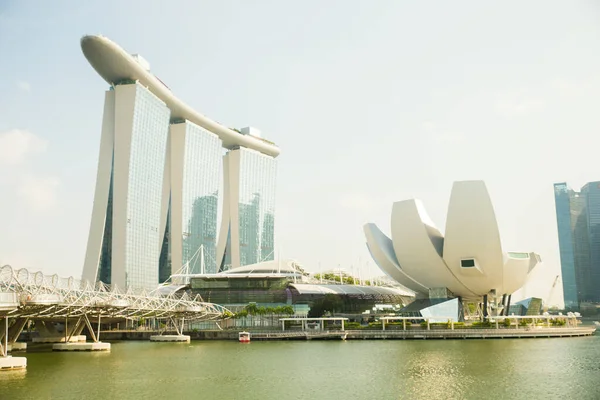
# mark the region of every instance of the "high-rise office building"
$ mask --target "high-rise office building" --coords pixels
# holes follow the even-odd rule
[[[139,83],[115,84],[106,94],[96,189],[85,265],[96,264],[95,271],[102,281],[124,287],[134,282],[137,287],[150,287],[158,281],[158,259],[160,251],[161,214],[162,192],[170,111],[164,103]]]
[[[92,282],[98,281],[124,288],[152,289],[185,266],[189,273],[216,272],[223,260],[217,254],[217,221],[221,173],[223,153],[244,155],[238,157],[237,174],[244,179],[230,180],[225,172],[225,191],[231,190],[239,199],[242,212],[232,215],[229,200],[224,199],[224,218],[233,226],[252,227],[241,231],[243,235],[244,256],[235,258],[236,262],[250,263],[262,259],[272,259],[274,218],[275,160],[280,150],[273,143],[263,139],[251,127],[239,131],[228,128],[197,112],[177,98],[165,84],[150,72],[150,65],[140,55],[130,55],[115,43],[102,36],[87,36],[81,39],[83,53],[97,72],[111,86],[105,96],[105,102],[95,196],[83,274],[83,278]]]
[[[181,235],[171,235],[170,242],[171,264],[177,266],[189,264],[188,273],[216,273],[217,210],[221,170],[222,147],[218,136],[188,121],[182,123],[172,124],[170,130],[170,172],[171,202],[169,219],[171,232],[181,232]]]
[[[563,288],[565,307],[571,309],[577,309],[581,303],[600,303],[600,182],[590,182],[583,187],[580,192],[573,191],[565,182],[554,184],[555,199]]]
[[[275,195],[276,163],[274,158],[243,147],[229,151],[224,157],[224,198],[223,215],[217,252],[217,259],[220,271],[274,259],[274,217]]]

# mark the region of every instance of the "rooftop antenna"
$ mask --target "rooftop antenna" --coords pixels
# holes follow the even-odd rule
[[[342,273],[341,265],[339,264],[338,263],[338,267],[340,278],[340,284],[343,284],[343,280]]]
[[[321,268],[321,263],[319,260],[318,266],[319,264],[319,270],[320,282],[322,285],[323,281],[323,272]]]
[[[359,282],[361,286],[365,286],[364,285],[362,278],[362,269],[359,263],[358,274],[359,278]]]
[[[359,283],[362,287],[362,281],[361,276],[362,276],[361,272],[362,268],[362,258],[363,257],[359,256],[358,266],[358,270],[357,272],[359,280]]]
[[[282,260],[281,252],[281,248],[279,248],[278,251],[278,274],[281,274],[281,258]]]
[[[204,275],[205,273],[205,267],[204,250],[204,246],[202,243],[200,248],[201,266],[201,274]]]

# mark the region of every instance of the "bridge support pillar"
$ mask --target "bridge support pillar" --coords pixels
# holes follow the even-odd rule
[[[9,325],[9,318],[10,317],[6,316],[2,319],[3,321],[2,327],[5,329],[2,329],[4,342],[0,346],[2,353],[0,357],[0,370],[7,370],[22,369],[26,368],[27,363],[27,359],[24,357],[13,357],[8,355],[8,351]]]
[[[191,339],[189,335],[154,335],[150,336],[150,341],[153,342],[176,342],[189,343]]]
[[[54,321],[49,321],[37,320],[36,323],[35,328],[39,335],[38,337],[32,337],[32,343],[63,343],[67,340],[71,342],[86,342],[86,336],[84,335],[75,334],[75,332],[80,333],[83,328],[82,325],[80,330],[78,327],[78,320],[74,318],[65,319],[65,327],[64,332],[59,332]]]
[[[75,342],[57,343],[53,345],[53,351],[110,351],[111,347],[110,343],[99,342],[101,315],[98,315],[98,328],[96,333],[94,330],[87,314],[85,314],[76,321],[72,329],[71,334],[82,330],[84,326],[87,326],[89,332],[92,338],[93,342],[89,343],[85,342]],[[69,339],[66,336],[64,340]]]
[[[15,318],[13,323],[9,328],[8,340],[10,344],[14,344],[15,343],[22,332],[27,323],[29,319],[30,318]]]
[[[111,347],[111,343],[97,342],[93,342],[89,343],[57,343],[52,346],[53,351],[110,351]]]
[[[154,335],[150,336],[150,341],[155,342],[176,342],[189,343],[191,338],[189,335],[183,335],[185,320],[182,316],[181,321],[181,325],[179,325],[177,319],[173,317],[170,317],[170,320],[174,327],[176,331],[176,335]]]

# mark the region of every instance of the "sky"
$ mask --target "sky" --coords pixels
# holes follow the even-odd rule
[[[373,221],[388,235],[392,202],[419,197],[442,232],[453,181],[483,179],[493,200],[505,251],[537,251],[544,260],[520,295],[547,297],[560,268],[552,184],[565,181],[577,189],[588,181],[600,180],[599,145],[600,113],[600,4],[594,1],[412,2],[395,0],[371,2],[357,0],[253,1],[66,1],[0,0],[0,263],[78,278],[81,274],[90,220],[98,156],[104,92],[108,87],[85,60],[78,41],[85,34],[104,34],[131,53],[140,53],[176,95],[201,112],[231,127],[254,126],[279,146],[276,227],[276,245],[284,258],[296,258],[311,272],[341,267],[364,276],[381,274],[366,250],[362,224]],[[562,303],[562,287],[558,283],[550,303]]]

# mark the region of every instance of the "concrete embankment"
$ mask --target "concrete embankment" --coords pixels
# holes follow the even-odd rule
[[[152,336],[160,335],[161,333],[157,331],[102,331],[100,335],[103,341],[116,341],[139,340],[150,340],[151,335]],[[238,331],[207,331],[187,332],[186,330],[185,335],[189,335],[191,340],[238,340]],[[163,335],[172,335],[176,332],[164,332]]]
[[[440,330],[418,330],[396,331],[347,331],[346,340],[377,340],[410,339],[496,339],[535,338],[549,338],[568,337],[591,336],[597,330],[593,327],[578,327],[576,328],[533,328],[511,329],[462,329],[450,330],[446,329]]]
[[[364,340],[391,340],[430,339],[497,339],[520,338],[544,338],[589,336],[595,333],[596,327],[585,326],[574,328],[531,328],[509,329],[437,329],[427,330],[423,329],[393,330],[380,331],[376,330],[320,331],[289,331],[251,332],[252,340]],[[101,333],[102,341],[141,340],[150,340],[150,336],[159,335],[157,331],[107,331]],[[184,332],[193,340],[238,340],[238,331],[227,330],[229,331],[206,331]]]

